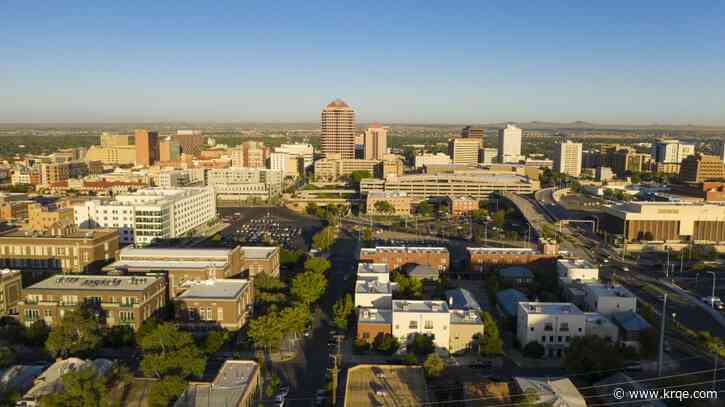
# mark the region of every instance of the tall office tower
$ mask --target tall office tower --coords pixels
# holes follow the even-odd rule
[[[485,134],[485,133],[484,129],[480,128],[474,128],[470,126],[467,126],[463,128],[461,132],[461,136],[465,138],[484,138]]]
[[[695,154],[695,148],[694,144],[686,143],[682,143],[677,140],[671,139],[660,139],[652,146],[652,157],[657,163],[678,164],[687,157]]]
[[[565,141],[560,144],[559,149],[555,150],[554,165],[554,169],[559,172],[574,177],[578,177],[581,175],[582,163],[582,144],[569,141]]]
[[[374,124],[364,132],[364,159],[369,160],[382,160],[384,155],[387,153],[387,133],[388,129],[375,122]]]
[[[725,178],[725,165],[719,156],[697,154],[686,158],[682,161],[679,173],[679,178],[681,182],[696,183],[712,180],[719,180]]]
[[[134,134],[136,149],[136,165],[150,166],[159,161],[159,146],[158,133],[154,131],[149,131],[146,129],[137,129]]]
[[[457,137],[449,140],[448,147],[449,153],[453,164],[467,165],[476,166],[479,161],[480,151],[482,147],[482,139],[478,138],[463,138]]]
[[[192,155],[196,155],[200,153],[202,149],[204,142],[203,134],[201,130],[177,130],[177,133],[175,137],[175,141],[179,144],[182,153]]]
[[[269,147],[265,146],[263,142],[257,141],[245,141],[232,151],[232,166],[236,167],[257,168],[266,168],[269,157],[271,152]]]
[[[507,127],[503,129],[499,129],[498,134],[499,147],[498,148],[498,159],[499,163],[517,163],[521,158],[522,130],[516,126],[511,124],[507,124]]]
[[[179,142],[172,140],[169,136],[165,140],[159,143],[159,161],[164,162],[175,161],[179,160],[181,153],[181,148]]]
[[[341,158],[346,159],[355,159],[355,113],[343,100],[336,99],[325,107],[321,114],[321,150],[323,154],[335,153],[340,154]]]

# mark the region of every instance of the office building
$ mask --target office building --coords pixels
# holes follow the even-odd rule
[[[403,157],[398,155],[392,154],[385,154],[380,165],[382,168],[379,175],[383,178],[390,176],[400,176],[404,175],[404,166]]]
[[[314,162],[314,175],[316,181],[325,182],[334,182],[343,177],[348,177],[354,172],[367,172],[372,176],[378,176],[381,172],[381,162],[377,160],[347,159],[342,158],[338,153],[330,153],[324,158]]]
[[[469,126],[465,126],[461,131],[461,137],[468,138],[474,138],[483,139],[485,136],[485,130],[482,128],[476,128]]]
[[[457,137],[449,140],[448,145],[448,152],[454,165],[463,165],[474,166],[478,165],[480,155],[480,151],[483,147],[483,140],[479,138],[465,138]]]
[[[178,161],[181,156],[181,148],[179,143],[175,141],[168,137],[163,141],[159,143],[159,161],[163,162]]]
[[[559,144],[559,148],[555,149],[554,162],[554,169],[559,172],[574,177],[578,177],[581,175],[582,163],[582,143],[575,143],[568,140]]]
[[[352,367],[348,370],[344,398],[344,407],[367,407],[371,406],[384,407],[410,407],[428,405],[428,391],[422,366],[382,365],[369,365],[363,364]]]
[[[628,173],[636,173],[649,170],[652,158],[650,154],[638,153],[629,149],[621,149],[617,151],[607,154],[606,164],[611,166],[612,170],[620,177],[624,177]]]
[[[404,216],[402,217],[410,216],[411,212],[412,200],[406,193],[390,192],[381,192],[375,191],[367,194],[366,201],[366,214],[371,215]],[[377,209],[380,202],[387,202],[391,210],[390,212]]]
[[[136,248],[128,246],[118,252],[117,260],[103,268],[105,272],[113,274],[125,274],[148,275],[165,274],[167,278],[169,287],[169,294],[173,298],[187,289],[209,279],[221,279],[238,278],[241,272],[244,259],[239,247],[232,249],[208,249],[158,248]]]
[[[93,145],[88,150],[84,158],[89,161],[97,161],[107,165],[133,165],[136,161],[136,145],[103,146]]]
[[[678,140],[670,139],[660,139],[652,147],[652,157],[655,162],[659,164],[679,164],[687,157],[695,154],[695,148],[694,144],[687,143],[683,143]]]
[[[104,265],[112,260],[119,246],[119,239],[118,234],[115,230],[101,229],[79,229],[73,225],[60,222],[43,231],[27,231],[14,229],[0,233],[0,268],[7,268],[25,270],[42,273],[54,272],[73,273],[88,273],[97,271]]]
[[[414,165],[417,170],[425,166],[434,165],[449,165],[453,163],[449,155],[442,153],[423,153],[415,156]]]
[[[498,147],[498,163],[516,163],[520,161],[522,156],[521,154],[522,130],[513,124],[507,124],[506,128],[498,130],[498,140],[499,144]]]
[[[355,119],[355,113],[344,101],[337,99],[325,106],[321,114],[321,135],[320,139],[321,151],[326,157],[329,154],[339,154],[341,159],[355,159],[355,146],[354,142],[356,130]]]
[[[265,146],[263,142],[257,141],[245,141],[232,150],[232,167],[259,168],[266,168],[271,151],[269,147]]]
[[[498,155],[498,149],[496,148],[483,148],[481,151],[481,158],[480,162],[484,164],[490,164],[494,163],[497,159]]]
[[[426,199],[433,197],[462,196],[468,196],[474,199],[487,199],[492,192],[512,192],[522,194],[529,194],[539,190],[539,182],[523,176],[508,174],[458,174],[445,173],[441,174],[414,174],[395,177],[391,176],[383,180],[369,178],[361,180],[360,189],[363,194],[373,191],[398,192],[404,192],[413,198]]]
[[[186,389],[174,403],[173,407],[253,407],[260,394],[261,388],[259,366],[256,361],[246,360],[226,360],[212,383],[194,381],[189,383]]]
[[[204,142],[203,132],[200,130],[177,130],[174,140],[180,147],[181,153],[194,156],[197,156],[201,153]]]
[[[364,133],[364,160],[382,160],[387,153],[387,138],[388,128],[384,127],[377,123],[373,123]]]
[[[596,283],[586,283],[582,285],[585,294],[584,299],[587,309],[593,312],[597,312],[605,316],[611,316],[616,313],[628,311],[636,312],[637,298],[628,290],[624,286]]]
[[[299,156],[283,152],[275,152],[270,153],[270,170],[280,171],[284,177],[298,178],[304,175],[303,161]]]
[[[129,135],[111,134],[104,132],[100,134],[100,147],[112,147],[127,146],[131,145],[132,136]]]
[[[69,162],[53,163],[46,163],[40,164],[40,176],[41,184],[46,185],[46,186],[65,181],[72,178],[80,178],[91,174],[95,174],[101,172],[100,163],[95,161],[84,162],[80,161],[67,161]]]
[[[725,141],[720,141],[722,142],[717,143],[715,148],[714,151],[715,155],[720,158],[721,161],[725,162]]]
[[[182,293],[173,299],[175,306],[177,320],[187,329],[200,329],[207,330],[215,328],[221,328],[235,331],[241,328],[246,324],[253,305],[253,288],[248,280],[240,279],[211,279],[189,285]]]
[[[312,145],[308,143],[292,143],[290,144],[283,144],[275,148],[275,152],[281,153],[285,153],[289,155],[298,157],[302,159],[304,171],[312,167],[314,160],[314,150]]]
[[[142,246],[149,244],[156,240],[178,238],[205,224],[216,217],[216,199],[214,191],[210,188],[190,188],[181,189],[147,188],[133,193],[117,195],[112,201],[90,200],[74,207],[74,215],[76,224],[82,227],[93,228],[100,227],[118,229],[122,243],[131,243]]]
[[[94,304],[104,311],[106,325],[110,327],[124,325],[129,326],[137,331],[146,319],[156,316],[166,303],[166,284],[164,278],[149,276],[139,277],[135,276],[63,275],[56,275],[39,282],[23,290],[23,297],[18,306],[19,315],[23,324],[29,326],[41,319],[50,327],[60,322],[66,312],[74,311],[80,304]]]
[[[576,305],[569,303],[519,302],[517,316],[517,338],[522,347],[531,342],[536,342],[544,346],[546,357],[562,357],[569,345],[572,338],[585,336],[586,316]]]
[[[22,276],[20,270],[0,269],[0,317],[8,315],[13,315],[17,314],[17,307],[18,303],[21,299],[22,291]]]
[[[479,201],[471,198],[467,196],[458,196],[454,197],[446,197],[446,202],[450,212],[452,216],[462,216],[479,209]]]
[[[725,164],[719,157],[712,155],[704,155],[699,154],[689,156],[682,160],[679,173],[679,178],[681,182],[694,183],[700,183],[706,181],[716,181],[725,179]]]
[[[280,269],[280,249],[276,246],[242,246],[240,249],[244,259],[242,268],[247,277],[253,280],[255,276],[261,273],[274,277],[279,277]]]
[[[595,170],[595,178],[597,181],[604,182],[609,181],[613,179],[615,175],[611,168],[607,167],[597,167]]]
[[[403,347],[411,341],[416,334],[432,335],[434,345],[437,351],[448,352],[449,346],[450,316],[448,306],[446,301],[407,300],[393,300],[392,331],[392,335],[397,338]]]
[[[253,168],[231,167],[223,169],[212,169],[207,172],[207,185],[215,191],[218,200],[223,201],[242,201],[250,198],[263,199],[268,199],[282,194],[283,174],[281,171],[262,168]]]
[[[378,246],[374,248],[362,248],[360,251],[359,261],[365,263],[371,263],[386,264],[388,272],[397,271],[402,271],[403,268],[412,265],[422,265],[429,266],[441,273],[446,273],[450,267],[450,255],[447,249],[443,247],[408,247]]]
[[[136,159],[136,165],[145,166],[150,166],[156,164],[159,160],[159,142],[158,133],[154,131],[149,131],[145,129],[140,129],[135,131],[134,137],[135,141]]]
[[[159,172],[155,178],[156,186],[163,188],[175,188],[195,186],[203,186],[205,178],[205,173],[204,169],[198,168],[187,168],[185,169],[166,169]]]

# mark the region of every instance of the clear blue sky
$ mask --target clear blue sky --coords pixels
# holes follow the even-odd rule
[[[718,1],[524,1],[469,1],[263,1],[134,1],[64,2],[0,1],[0,122],[208,121],[318,121],[320,109],[333,98],[342,97],[357,111],[359,121],[447,123],[480,123],[504,121],[590,121],[604,123],[725,124],[725,3]]]

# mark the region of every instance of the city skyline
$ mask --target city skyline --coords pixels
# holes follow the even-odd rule
[[[719,20],[722,3],[700,8],[673,3],[651,3],[572,6],[564,4],[493,4],[465,3],[453,8],[402,2],[384,7],[339,4],[320,7],[291,3],[281,12],[253,5],[218,4],[214,6],[153,4],[141,8],[131,4],[107,5],[49,5],[40,11],[18,3],[5,7],[5,23],[0,29],[0,51],[5,55],[0,77],[0,99],[11,101],[0,106],[0,123],[101,123],[202,121],[207,122],[316,122],[320,107],[337,97],[346,100],[358,113],[359,122],[412,123],[586,122],[631,125],[725,125],[722,71],[725,61],[712,56],[725,52],[724,30]],[[45,22],[42,30],[32,29],[39,18]]]

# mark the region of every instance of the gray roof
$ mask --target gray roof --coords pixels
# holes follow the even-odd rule
[[[412,300],[411,300],[393,300],[393,311],[398,312],[443,312],[448,313],[448,307],[445,301]],[[434,306],[439,309],[434,310]]]
[[[538,396],[539,403],[547,403],[555,407],[586,407],[587,405],[583,397],[571,380],[567,378],[552,380],[545,378],[533,378],[515,377],[514,380],[523,393],[529,390],[533,390]]]
[[[236,299],[243,293],[248,284],[248,280],[240,279],[220,279],[216,280],[206,280],[192,285],[176,298],[180,299]]]
[[[500,278],[509,279],[529,279],[533,278],[533,273],[525,267],[514,266],[498,270],[497,273]]]
[[[619,326],[623,329],[627,331],[644,331],[650,328],[650,324],[643,318],[637,313],[633,311],[625,311],[612,314],[612,319],[615,324]]]
[[[479,304],[472,293],[468,290],[463,288],[457,288],[445,291],[446,300],[449,305],[450,309],[473,310],[482,310]]]
[[[84,360],[77,358],[67,358],[69,359],[60,360],[54,363],[43,372],[40,376],[36,378],[34,386],[23,396],[23,400],[36,400],[46,395],[59,391],[63,387],[59,380],[67,373],[72,372],[87,368],[92,368],[98,375],[104,375],[113,367],[113,362],[107,359]]]
[[[406,267],[406,271],[409,276],[421,279],[437,279],[439,276],[439,271],[432,267],[428,265],[415,264],[411,264]]]
[[[170,259],[188,258],[195,259],[193,258],[221,257],[226,258],[234,249],[210,248],[201,249],[197,248],[138,248],[129,246],[122,249],[119,255],[121,259],[125,256],[140,257],[167,257]]]
[[[240,248],[244,255],[248,259],[267,259],[280,249],[275,246],[244,246]]]
[[[258,373],[258,365],[255,361],[239,360],[227,360],[212,383],[190,383],[186,390],[177,400],[173,407],[217,407],[238,406],[249,386],[252,385]]]
[[[97,291],[101,290],[126,291],[143,291],[159,280],[161,277],[141,276],[112,276],[90,275],[56,275],[41,281],[31,286],[26,288],[26,290],[40,289],[43,290],[90,290]]]
[[[208,269],[212,267],[221,269],[227,265],[227,261],[209,261],[205,260],[193,261],[172,261],[150,260],[121,260],[113,263],[103,268],[106,269],[113,269],[117,270],[124,269],[143,269],[151,271],[156,270],[192,269]]]
[[[392,310],[374,308],[364,307],[360,307],[357,309],[358,315],[358,323],[380,323],[390,325],[392,322]]]
[[[14,365],[0,372],[0,388],[4,388],[13,389],[22,394],[32,387],[34,380],[45,370],[45,366],[39,365]]]
[[[504,313],[505,313],[510,317],[516,317],[517,313],[518,303],[522,301],[529,301],[525,294],[515,289],[507,289],[500,291],[496,294],[497,302],[501,307]]]

